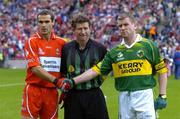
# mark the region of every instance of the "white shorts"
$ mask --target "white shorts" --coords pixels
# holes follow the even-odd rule
[[[153,97],[153,93],[152,89],[145,89],[147,90],[143,90],[128,92],[130,91],[124,91],[120,92],[119,97],[119,119],[155,119],[154,101]]]

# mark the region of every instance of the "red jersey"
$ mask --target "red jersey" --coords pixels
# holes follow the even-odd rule
[[[42,79],[37,76],[31,70],[32,67],[36,66],[40,66],[48,72],[58,78],[59,77],[61,77],[60,69],[61,65],[61,61],[62,47],[64,46],[65,42],[63,39],[57,36],[53,33],[52,32],[51,38],[50,40],[46,40],[41,37],[37,32],[33,37],[29,38],[25,43],[24,50],[26,60],[28,64],[27,65],[27,70],[26,83],[29,84],[34,84],[38,85],[42,87],[55,87],[52,83]]]

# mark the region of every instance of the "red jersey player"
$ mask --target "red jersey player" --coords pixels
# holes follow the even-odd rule
[[[61,53],[62,48],[65,43],[65,41],[61,38],[57,36],[53,33],[54,17],[54,15],[48,10],[42,10],[37,16],[38,26],[38,30],[33,37],[29,38],[25,43],[24,51],[25,53],[25,57],[28,64],[27,65],[26,85],[25,86],[22,99],[22,106],[21,113],[22,119],[35,119],[39,118],[44,119],[57,119],[58,117],[58,92],[56,87],[60,88],[61,81],[60,79],[61,75],[60,71],[61,63]]]

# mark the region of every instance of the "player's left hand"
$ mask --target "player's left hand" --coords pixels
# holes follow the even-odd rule
[[[155,106],[155,110],[162,109],[166,108],[167,104],[167,102],[166,97],[159,96],[155,101],[154,106]]]
[[[63,83],[60,90],[63,92],[67,92],[75,86],[75,83],[73,79],[71,79],[65,78],[63,81]]]

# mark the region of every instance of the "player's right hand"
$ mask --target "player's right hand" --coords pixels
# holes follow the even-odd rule
[[[62,89],[60,88],[62,87],[64,78],[56,78],[53,82],[53,83],[58,89]]]

